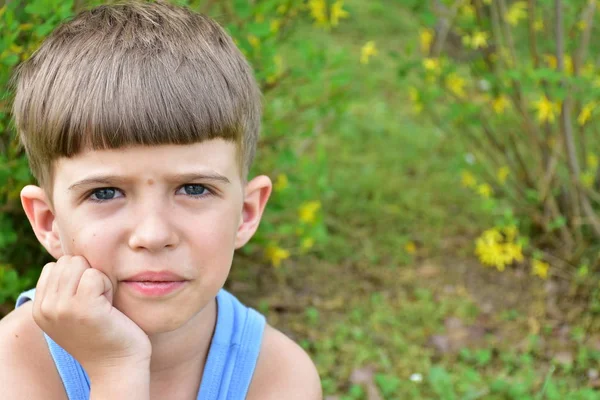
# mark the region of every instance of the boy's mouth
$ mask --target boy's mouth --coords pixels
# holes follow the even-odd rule
[[[149,284],[154,283],[165,283],[184,282],[188,280],[170,271],[161,271],[157,272],[147,271],[139,273],[122,280],[124,282],[128,282],[145,283]]]
[[[126,287],[133,290],[136,294],[148,297],[158,297],[165,296],[176,291],[184,286],[188,282],[184,281],[123,281]]]

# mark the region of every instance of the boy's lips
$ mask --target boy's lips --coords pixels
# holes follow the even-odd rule
[[[182,282],[188,280],[172,272],[166,271],[153,272],[151,271],[145,271],[140,273],[139,273],[122,280],[122,281],[127,282]]]

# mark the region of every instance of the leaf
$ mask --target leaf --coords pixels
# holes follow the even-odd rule
[[[9,67],[11,67],[17,64],[19,61],[20,60],[18,55],[14,54],[9,54],[9,55],[3,58],[2,61],[3,64]]]
[[[451,378],[448,372],[442,367],[435,366],[430,369],[428,381],[435,393],[438,395],[440,399],[447,400],[456,400],[456,395],[454,391]]]

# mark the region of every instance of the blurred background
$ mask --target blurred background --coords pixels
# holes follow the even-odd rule
[[[600,89],[597,1],[593,0],[226,0],[184,1],[176,2],[207,14],[225,26],[253,65],[264,94],[264,126],[253,174],[266,173],[274,180],[274,192],[258,234],[236,257],[227,287],[243,301],[263,312],[271,323],[304,346],[319,368],[326,399],[600,399],[600,188],[598,112]],[[19,190],[32,180],[23,151],[18,147],[10,117],[11,95],[7,85],[14,67],[29,57],[48,33],[79,10],[104,2],[81,0],[0,0],[0,317],[11,311],[18,293],[34,286],[41,268],[49,260],[34,237],[20,207]]]

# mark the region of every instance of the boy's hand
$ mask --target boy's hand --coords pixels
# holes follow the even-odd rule
[[[55,263],[49,263],[43,269],[37,285],[33,308],[33,317],[36,323],[58,344],[73,356],[84,368],[92,380],[124,369],[149,367],[151,346],[148,336],[129,318],[112,306],[113,290],[111,281],[104,273],[91,267],[85,258],[78,256],[63,256]]]

